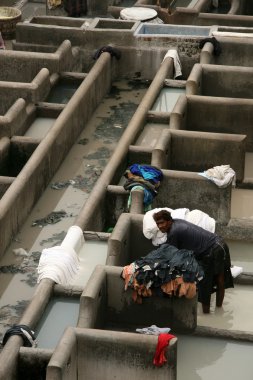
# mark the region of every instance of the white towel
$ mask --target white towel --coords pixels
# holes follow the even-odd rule
[[[176,49],[171,49],[170,48],[164,57],[163,61],[167,58],[169,57],[173,59],[174,63],[174,80],[177,77],[182,75],[182,68],[181,63],[179,58],[178,53]]]

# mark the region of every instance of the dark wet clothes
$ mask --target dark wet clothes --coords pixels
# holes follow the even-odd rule
[[[198,283],[198,300],[206,305],[210,304],[211,293],[216,292],[216,275],[223,273],[224,275],[224,289],[233,287],[233,280],[231,272],[231,265],[229,249],[226,243],[216,234],[205,230],[198,226],[183,220],[175,219],[167,236],[167,240],[166,244],[168,243],[173,245],[179,249],[185,249],[192,250],[196,259],[204,271],[204,278]]]
[[[138,272],[136,278],[139,284],[147,284],[151,282],[153,287],[158,287],[174,279],[178,276],[182,276],[185,282],[194,282],[199,277],[203,277],[203,273],[197,261],[194,257],[193,252],[185,249],[180,250],[175,247],[168,244],[164,244],[157,249],[152,251],[146,256],[135,261],[136,269]]]
[[[199,47],[202,49],[204,47],[205,43],[209,42],[212,43],[214,48],[213,53],[215,56],[219,56],[220,55],[222,51],[220,42],[214,37],[202,39],[199,43]]]

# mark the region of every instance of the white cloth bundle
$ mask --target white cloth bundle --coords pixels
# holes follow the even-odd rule
[[[228,186],[232,183],[233,186],[235,186],[236,177],[235,175],[235,171],[229,166],[231,165],[219,165],[221,166],[216,166],[198,174],[210,180],[215,183],[218,187],[223,188],[227,187]]]
[[[49,248],[43,249],[40,259],[38,267],[38,278],[37,282],[39,282],[44,278],[48,278],[54,281],[58,284],[64,285],[68,285],[70,281],[76,274],[79,268],[79,259],[74,249],[69,247],[56,246]]]
[[[170,49],[166,54],[164,57],[163,61],[167,58],[169,57],[173,59],[174,65],[174,80],[177,77],[182,75],[182,68],[181,63],[179,58],[178,53],[176,49]]]
[[[170,212],[173,219],[181,219],[186,220],[207,230],[211,232],[215,232],[215,220],[205,213],[199,210],[193,210],[191,211],[187,208],[180,208],[174,210],[170,208],[162,207],[164,208],[156,208],[149,211],[144,215],[143,222],[143,232],[144,236],[148,239],[152,239],[152,244],[155,246],[165,243],[167,239],[167,234],[160,231],[157,226],[153,218],[154,214],[162,210],[165,210]]]
[[[68,285],[73,278],[77,273],[79,269],[79,259],[77,253],[83,244],[84,243],[83,232],[79,226],[71,226],[68,231],[67,234],[62,243],[61,246],[57,246],[49,248],[43,249],[40,259],[38,267],[38,283],[44,278],[48,278],[54,281],[58,284],[64,285]]]

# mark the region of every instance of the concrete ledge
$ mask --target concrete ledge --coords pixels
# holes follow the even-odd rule
[[[193,334],[194,336],[198,336],[216,338],[224,339],[234,341],[253,342],[253,334],[250,332],[245,332],[234,330],[229,330],[219,329],[211,327],[201,326],[197,326],[197,327]]]

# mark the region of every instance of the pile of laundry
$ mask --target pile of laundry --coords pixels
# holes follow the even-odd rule
[[[175,247],[168,244],[164,244],[157,249],[150,252],[147,256],[143,257],[124,267],[121,276],[125,281],[125,291],[129,287],[133,289],[132,297],[134,301],[141,304],[143,297],[150,297],[153,295],[163,295],[164,293],[170,296],[180,297],[184,296],[189,299],[194,297],[196,294],[196,285],[203,277],[204,273],[195,258],[192,251],[182,249],[180,250]]]
[[[133,164],[125,171],[124,175],[127,180],[124,186],[125,190],[130,190],[130,195],[128,201],[128,210],[131,205],[131,191],[133,190],[140,189],[144,191],[144,198],[143,202],[145,211],[150,210],[154,197],[157,195],[160,184],[163,178],[163,174],[161,170],[153,166],[149,165]]]
[[[159,230],[153,218],[154,214],[162,210],[165,210],[170,212],[173,219],[182,219],[199,226],[206,230],[210,232],[215,232],[215,220],[205,213],[200,210],[195,209],[191,211],[187,208],[172,209],[167,207],[157,208],[147,211],[143,219],[143,232],[144,236],[148,239],[152,239],[152,244],[155,246],[159,246],[167,241],[167,233],[164,233]]]

